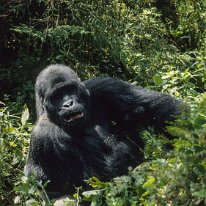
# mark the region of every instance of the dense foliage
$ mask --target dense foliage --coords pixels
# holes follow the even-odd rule
[[[46,65],[53,63],[64,63],[72,66],[83,79],[103,75],[108,75],[120,78],[148,88],[169,93],[187,102],[190,107],[189,111],[181,116],[175,124],[168,127],[168,131],[176,137],[172,140],[167,140],[160,134],[155,134],[151,131],[145,131],[141,134],[145,142],[145,163],[134,169],[130,169],[128,176],[115,178],[111,183],[104,183],[94,177],[87,183],[94,187],[93,191],[85,192],[80,197],[81,189],[77,189],[77,194],[74,195],[77,205],[83,198],[92,201],[92,205],[111,205],[115,206],[128,205],[175,205],[206,205],[206,96],[205,92],[206,86],[206,4],[205,0],[196,1],[192,0],[138,0],[113,0],[109,1],[101,0],[65,0],[51,1],[39,0],[35,1],[19,0],[8,1],[1,0],[0,11],[0,79],[0,112],[0,205],[39,205],[43,204],[36,188],[44,188],[41,183],[23,176],[23,168],[28,150],[31,129],[35,119],[34,109],[34,95],[33,86],[37,73]],[[48,204],[53,204],[49,199]]]

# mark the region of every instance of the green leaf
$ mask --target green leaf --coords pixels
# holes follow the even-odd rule
[[[163,84],[163,80],[161,76],[159,75],[154,75],[152,78],[154,83],[157,85],[162,85]]]
[[[148,188],[152,186],[155,182],[155,178],[153,176],[149,176],[147,180],[144,184],[143,187]]]
[[[16,204],[20,202],[20,196],[16,196],[14,200],[15,205]]]
[[[103,190],[90,190],[92,191],[87,191],[82,193],[83,195],[84,196],[88,198],[92,196],[98,195],[98,194],[102,193]]]
[[[21,179],[22,182],[25,183],[28,181],[28,177],[24,176],[22,176]]]
[[[206,189],[203,189],[197,192],[195,192],[192,194],[201,198],[206,198]]]

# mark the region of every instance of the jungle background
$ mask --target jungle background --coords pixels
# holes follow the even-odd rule
[[[186,102],[190,109],[179,117],[177,121],[167,128],[168,132],[175,137],[169,141],[164,135],[155,133],[151,130],[143,131],[141,135],[145,143],[145,162],[137,167],[128,169],[128,176],[118,177],[108,183],[102,182],[94,177],[86,181],[92,186],[94,190],[82,192],[78,187],[73,200],[65,199],[67,205],[73,201],[76,206],[83,200],[90,202],[92,206],[110,205],[115,206],[154,206],[158,205],[181,206],[206,205],[206,63],[206,0],[200,0],[82,0],[0,0],[0,206],[15,205],[22,205],[35,206],[43,204],[38,193],[40,187],[44,192],[44,184],[23,176],[23,169],[28,151],[31,131],[35,121],[35,109],[34,88],[35,80],[39,72],[46,66],[53,63],[59,63],[71,66],[83,80],[99,76],[109,76],[125,80],[149,89],[165,92]],[[53,205],[53,201],[49,199],[45,205]],[[165,149],[169,143],[171,149]]]

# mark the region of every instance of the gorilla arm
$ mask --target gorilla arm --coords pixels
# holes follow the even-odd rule
[[[30,144],[29,153],[26,165],[25,164],[24,171],[25,175],[28,176],[33,175],[42,180],[47,179],[47,177],[44,172],[42,163],[47,159],[47,153],[49,153],[49,151],[47,151],[47,147],[51,149],[51,143],[50,138],[53,134],[52,135],[53,131],[48,128],[52,128],[53,124],[49,121],[48,120],[45,114],[41,115],[43,116],[40,116],[38,121],[34,128],[33,128],[31,136],[31,140]]]
[[[143,89],[145,88],[135,86],[129,83],[111,78],[96,78],[85,81],[84,83],[89,91],[91,96],[91,100],[94,104],[99,105],[107,111],[111,115],[110,119],[118,121],[117,122],[124,126],[132,127],[143,126],[153,126],[157,128],[163,128],[167,122],[174,120],[176,115],[180,114],[180,109],[183,105],[183,103],[167,94],[159,92]]]

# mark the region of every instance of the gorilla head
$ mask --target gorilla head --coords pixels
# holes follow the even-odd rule
[[[53,65],[48,67],[39,75],[36,84],[36,90],[37,98],[36,96],[37,104],[37,113],[42,114],[40,113],[45,112],[48,118],[53,122],[59,126],[64,128],[66,130],[71,131],[76,128],[76,126],[83,128],[87,121],[89,117],[89,110],[90,105],[89,100],[89,92],[86,88],[81,82],[78,77],[71,68],[61,65]]]

